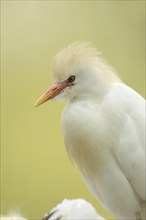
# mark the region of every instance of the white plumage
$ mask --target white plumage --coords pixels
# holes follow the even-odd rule
[[[137,92],[130,88],[121,81],[113,69],[100,58],[98,52],[87,43],[73,43],[58,53],[53,62],[52,69],[53,80],[55,85],[39,98],[35,106],[37,106],[50,99],[65,99],[69,101],[68,105],[66,106],[62,116],[62,128],[67,151],[71,159],[74,160],[81,172],[87,186],[101,204],[115,216],[119,219],[145,219],[146,198],[145,183],[145,105],[145,101]]]
[[[97,213],[94,207],[88,202],[83,199],[78,199],[70,200],[66,199],[64,200],[54,208],[53,208],[49,214],[46,214],[42,220],[104,220],[104,218],[103,218],[98,214]]]

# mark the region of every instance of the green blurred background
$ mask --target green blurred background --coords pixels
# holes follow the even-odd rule
[[[34,108],[33,105],[37,98],[51,85],[51,81],[49,73],[51,60],[55,53],[61,48],[76,40],[83,40],[92,42],[102,53],[105,58],[115,67],[124,81],[142,95],[144,96],[145,83],[144,85],[145,75],[144,69],[145,56],[144,13],[145,1],[133,1],[128,1],[1,1],[1,52],[2,56],[1,63],[1,93],[1,110],[2,116],[1,137],[1,212],[4,214],[12,207],[21,209],[23,214],[30,219],[38,219],[64,198],[76,198],[83,197],[92,203],[103,216],[110,219],[110,216],[96,201],[86,188],[77,168],[72,164],[65,152],[63,138],[61,134],[60,123],[60,117],[65,103],[60,103],[50,102],[38,108]]]

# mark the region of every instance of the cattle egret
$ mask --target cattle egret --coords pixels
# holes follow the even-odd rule
[[[98,51],[88,43],[84,42],[78,42],[70,45],[58,53],[54,59],[52,66],[52,72],[54,85],[38,99],[35,105],[38,106],[50,99],[56,99],[60,100],[64,99],[69,101],[62,115],[62,127],[66,148],[70,158],[75,162],[80,170],[86,184],[89,189],[103,206],[119,219],[128,219],[139,220],[146,219],[145,214],[146,203],[145,182],[145,125],[144,121],[145,113],[145,100],[135,91],[123,83],[119,78],[114,69],[109,66],[99,55]]]
[[[49,214],[46,214],[42,220],[104,220],[104,218],[103,218],[98,214],[97,213],[94,207],[88,202],[83,199],[79,199],[69,200],[66,199],[64,200],[54,208],[52,210]]]

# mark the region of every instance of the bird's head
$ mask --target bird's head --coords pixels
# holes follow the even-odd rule
[[[55,57],[52,64],[52,74],[54,85],[48,90],[39,98],[35,104],[36,107],[51,99],[62,100],[72,100],[78,98],[91,98],[97,97],[104,94],[107,90],[111,82],[119,80],[119,79],[114,72],[114,70],[103,61],[99,56],[99,52],[93,47],[89,43],[83,42],[76,42],[71,44],[66,48],[60,51]]]

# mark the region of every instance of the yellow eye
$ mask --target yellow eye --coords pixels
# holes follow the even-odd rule
[[[68,80],[70,82],[76,81],[75,80],[75,76],[73,75],[69,77]]]

